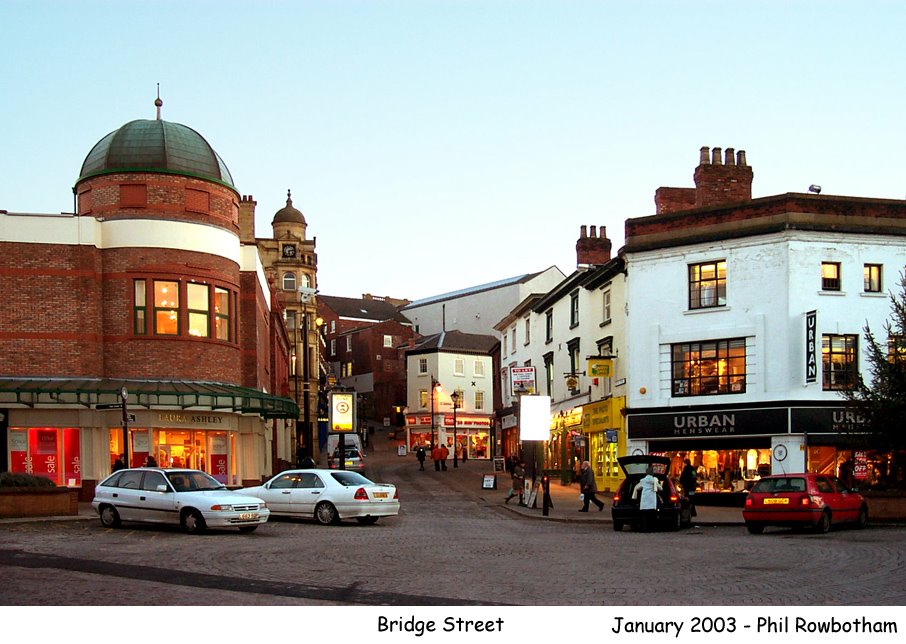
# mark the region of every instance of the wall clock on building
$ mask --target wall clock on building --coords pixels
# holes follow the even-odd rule
[[[288,245],[283,245],[282,250],[282,257],[289,259],[296,259],[296,247],[293,245],[286,244]]]
[[[778,461],[783,461],[787,456],[787,450],[786,446],[782,444],[777,444],[773,449],[773,458]]]

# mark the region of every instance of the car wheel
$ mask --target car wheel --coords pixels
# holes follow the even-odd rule
[[[855,527],[858,529],[863,529],[867,527],[868,523],[868,512],[867,508],[863,506],[860,510],[856,520]]]
[[[815,528],[816,532],[823,534],[828,532],[830,530],[831,522],[831,514],[829,510],[825,510],[822,514],[820,519]]]
[[[330,502],[322,502],[317,505],[315,509],[315,517],[320,524],[325,525],[332,525],[339,522],[339,517],[336,509]]]
[[[242,533],[250,533],[255,531],[258,527],[258,525],[252,525],[250,526],[243,526],[239,527],[239,531]]]
[[[357,517],[356,519],[359,524],[364,525],[372,525],[378,522],[379,517],[373,516],[365,516],[363,517]]]
[[[762,534],[764,530],[764,525],[759,523],[751,522],[746,522],[746,528],[750,534]]]
[[[191,510],[186,513],[183,519],[183,526],[187,534],[198,534],[202,533],[206,530],[206,526],[203,516],[196,510]]]
[[[100,520],[103,526],[109,528],[115,528],[121,526],[121,521],[118,512],[113,506],[106,505],[101,508],[100,515]]]
[[[613,523],[613,527],[614,531],[620,532],[622,531],[624,526],[623,522],[619,521],[614,521]]]
[[[675,515],[675,517],[671,519],[669,527],[670,531],[679,531],[682,525],[682,519],[681,512],[678,511]]]

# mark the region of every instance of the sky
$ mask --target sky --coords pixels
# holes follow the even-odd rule
[[[227,163],[239,193],[257,200],[256,235],[270,237],[273,214],[285,205],[288,188],[316,243],[320,293],[354,298],[366,293],[414,300],[557,266],[567,275],[575,269],[580,225],[605,226],[615,252],[622,246],[625,219],[655,214],[654,191],[660,186],[691,187],[701,146],[742,149],[754,171],[753,197],[803,191],[818,183],[825,194],[900,199],[906,197],[903,64],[906,59],[906,3],[898,1],[672,1],[540,0],[98,1],[1,0],[4,49],[0,62],[0,208],[12,212],[72,212],[72,189],[85,157],[97,141],[130,120],[155,118],[154,100],[159,82],[164,118],[198,130]]]

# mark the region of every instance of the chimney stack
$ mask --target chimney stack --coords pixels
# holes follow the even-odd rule
[[[255,244],[255,209],[257,203],[251,195],[242,195],[240,200],[238,218],[241,244]]]
[[[694,171],[695,191],[695,207],[705,207],[750,200],[752,199],[752,187],[753,173],[752,168],[747,165],[744,151],[735,152],[733,148],[727,148],[724,163],[721,159],[721,148],[717,147],[711,149],[710,164],[708,160],[708,147],[702,147],[700,151],[700,164]]]
[[[587,225],[581,225],[580,230],[580,237],[576,244],[577,262],[577,267],[585,267],[606,264],[611,258],[612,243],[606,236],[606,226],[591,225],[589,234]]]

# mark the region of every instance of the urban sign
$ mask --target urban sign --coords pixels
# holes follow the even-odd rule
[[[350,432],[354,431],[354,425],[355,393],[349,392],[330,392],[330,431],[335,432]]]
[[[536,391],[535,366],[529,366],[525,367],[510,367],[511,392],[513,396],[520,395],[534,395]]]

